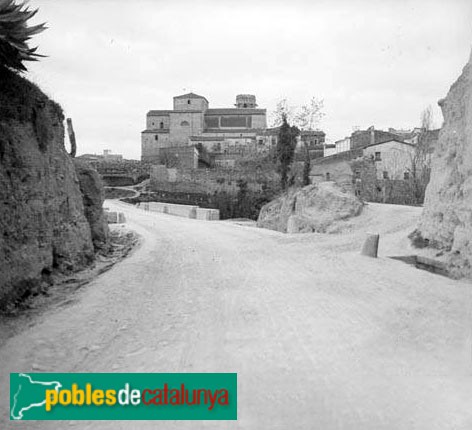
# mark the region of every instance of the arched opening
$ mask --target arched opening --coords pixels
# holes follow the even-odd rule
[[[184,127],[189,126],[189,122],[187,121],[182,121],[180,125]]]
[[[163,129],[164,127],[164,123],[162,122],[160,122],[160,129]]]

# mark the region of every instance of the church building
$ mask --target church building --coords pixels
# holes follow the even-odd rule
[[[254,95],[243,94],[237,95],[234,107],[228,108],[209,108],[209,102],[205,97],[192,93],[173,97],[173,110],[152,110],[147,113],[146,120],[146,129],[141,133],[142,153],[141,157],[142,161],[159,163],[162,153],[170,148],[181,149],[185,147],[193,148],[204,147],[209,153],[222,155],[231,153],[240,148],[253,148],[265,144],[266,140],[261,138],[265,133],[267,126],[266,109],[257,108],[256,99]]]

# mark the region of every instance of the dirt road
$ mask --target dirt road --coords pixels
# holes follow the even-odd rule
[[[7,342],[1,350],[0,428],[37,429],[77,428],[82,429],[357,429],[361,430],[472,429],[471,301],[470,284],[450,280],[385,257],[389,255],[408,254],[406,234],[413,229],[419,209],[384,205],[370,205],[362,217],[344,226],[345,235],[289,235],[223,222],[207,222],[147,213],[116,202],[107,205],[126,213],[128,225],[143,237],[142,244],[132,255],[76,294],[72,304],[49,311],[35,324]],[[23,371],[94,372],[238,372],[238,422],[68,422],[7,422],[9,373]],[[381,232],[380,258],[376,260],[358,255],[366,231]]]

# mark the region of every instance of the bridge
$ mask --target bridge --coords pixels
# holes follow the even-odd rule
[[[111,165],[108,163],[101,163],[96,166],[97,170],[105,184],[109,186],[116,186],[135,185],[144,180],[149,178],[149,166],[145,164],[144,165],[139,162],[134,163],[118,163]]]

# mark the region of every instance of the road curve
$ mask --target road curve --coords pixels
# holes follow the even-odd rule
[[[144,212],[119,202],[106,202],[111,209],[125,212],[129,226],[141,235],[143,241],[136,252],[76,294],[71,305],[53,309],[0,348],[0,408],[0,428],[37,429],[77,428],[82,429],[341,429],[377,430],[384,429],[472,429],[472,407],[470,285],[424,272],[385,257],[389,252],[400,253],[407,233],[414,227],[417,209],[371,205],[372,220],[386,215],[387,221],[375,227],[382,231],[381,259],[359,256],[360,241],[372,224],[368,220],[342,235],[290,235],[223,222],[206,222]],[[59,427],[57,422],[16,422],[14,426],[7,421],[9,372],[238,372],[238,422],[71,422]]]

